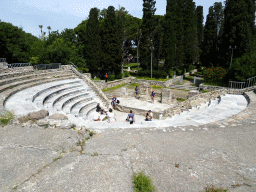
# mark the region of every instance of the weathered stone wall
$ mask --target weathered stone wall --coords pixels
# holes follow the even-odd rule
[[[125,83],[129,83],[131,82],[131,78],[133,77],[129,77],[125,78],[112,81],[106,82],[104,81],[106,80],[93,80],[93,81],[100,89],[104,89],[114,87]]]
[[[210,91],[222,89],[224,87],[218,86],[205,85],[201,83],[199,86],[199,90],[209,90]]]
[[[177,105],[172,108],[169,108],[164,111],[164,117],[171,116],[182,112],[192,108],[192,107],[199,106],[203,103],[209,102],[212,99],[214,99],[222,95],[228,94],[229,90],[224,88],[222,89],[213,91],[205,93],[201,93],[198,95],[196,95],[187,99],[187,100],[177,104]]]

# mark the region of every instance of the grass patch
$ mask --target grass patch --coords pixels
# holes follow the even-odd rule
[[[174,88],[167,88],[169,89],[180,90],[189,92],[191,90],[186,89],[182,89]]]
[[[7,125],[9,122],[10,124],[10,122],[14,117],[13,113],[9,111],[6,111],[5,114],[1,115],[0,116],[0,122],[2,126]]]
[[[54,162],[62,158],[62,155],[58,156],[58,157],[53,159],[53,163]]]
[[[228,190],[229,189],[219,188],[214,187],[216,186],[210,185],[212,186],[208,186],[204,188],[206,190],[203,192],[227,192]]]
[[[103,118],[102,121],[105,121],[109,118],[107,116]]]
[[[131,68],[136,66],[137,68],[138,66],[138,64],[141,65],[139,64],[141,63],[136,64],[138,63],[129,63],[129,64],[123,66],[126,67],[130,67]]]
[[[153,186],[151,178],[147,176],[142,172],[137,175],[134,174],[133,176],[134,188],[136,192],[153,192],[155,189],[155,187]]]
[[[11,89],[14,87],[12,86],[8,87]]]
[[[150,80],[159,81],[166,81],[170,79],[159,79],[146,77],[136,77],[136,79]]]
[[[94,156],[92,157],[97,156],[100,155],[96,152],[94,153],[90,156]]]
[[[182,102],[186,100],[182,98],[177,98],[178,103],[179,102]]]
[[[130,86],[135,86],[139,87],[139,84],[137,83],[131,83]]]
[[[102,89],[102,91],[107,91],[117,89],[122,87],[126,85],[126,83],[123,83],[123,84],[115,86],[110,88]]]
[[[92,131],[89,131],[89,134],[91,137],[96,134]]]
[[[151,85],[152,88],[157,89],[161,89],[163,87],[161,86]]]
[[[84,149],[83,147],[85,146],[85,140],[87,139],[82,139],[84,140],[80,140],[76,143],[78,144],[76,145],[81,147],[81,150],[79,151],[82,155],[82,153]]]
[[[194,80],[194,76],[188,76],[184,78],[187,80]]]
[[[18,185],[17,185],[13,187],[14,190],[17,189]]]
[[[202,94],[203,93],[211,92],[209,90],[202,90]]]

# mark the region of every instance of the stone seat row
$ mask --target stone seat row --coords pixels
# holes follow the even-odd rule
[[[3,83],[0,87],[0,110],[4,112],[4,107],[7,100],[13,95],[25,89],[31,88],[31,87],[46,83],[68,79],[73,79],[78,77],[70,70],[57,69],[53,69],[49,71],[42,71],[30,72],[30,76],[29,74],[20,72],[21,73],[15,73],[16,77],[21,77],[21,79],[19,78],[12,78],[14,77],[9,75],[11,74],[1,74],[2,78],[3,76],[7,77],[9,77],[4,79],[5,83]],[[28,77],[32,77],[27,80],[22,80],[24,74],[26,75],[25,79]],[[53,75],[57,75],[58,77],[59,78],[54,78]]]
[[[88,85],[81,79],[76,78],[73,79],[62,81],[53,82],[49,84],[43,84],[39,86],[34,87],[29,90],[26,90],[17,94],[14,98],[10,99],[9,105],[8,103],[6,108],[15,108],[15,100],[21,98],[20,104],[24,106],[19,109],[15,111],[22,111],[26,110],[26,113],[37,110],[43,109],[47,109],[50,115],[55,113],[70,114],[77,117],[77,116],[86,117],[95,109],[97,103],[101,103],[100,99],[99,99]],[[22,112],[17,112],[20,116]],[[31,107],[27,107],[30,103]]]
[[[56,112],[57,111],[62,111],[67,114],[72,114],[76,116],[83,116],[85,117],[89,115],[88,112],[95,108],[97,103],[95,100],[96,97],[91,88],[90,88],[80,80],[76,81],[75,81],[67,83],[62,83],[52,86],[48,87],[37,93],[34,95],[38,95],[38,93],[41,93],[41,96],[36,99],[35,102],[38,108],[42,109],[44,108],[48,110],[51,109]],[[77,89],[78,86],[80,86],[80,89]]]
[[[189,112],[181,113],[180,115],[176,115],[171,118],[167,118],[166,120],[171,124],[176,126],[195,125],[203,124],[208,123],[215,121],[219,121],[220,120],[238,113],[247,107],[247,102],[243,95],[230,95],[228,94],[224,96],[221,96],[221,100],[219,104],[217,100],[213,100],[209,106],[208,107],[208,103],[206,103],[196,108],[192,108]]]

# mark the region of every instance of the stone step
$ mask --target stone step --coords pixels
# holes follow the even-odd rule
[[[60,68],[58,69],[54,69],[44,70],[25,72],[20,72],[4,73],[0,74],[0,80],[9,79],[11,78],[23,76],[36,74],[40,74],[55,73],[61,72],[65,71],[62,69]],[[67,69],[69,70],[64,70],[66,71],[69,72],[73,70]]]
[[[47,102],[44,102],[44,100],[51,94],[45,94],[35,100],[34,102],[39,108],[39,105],[41,109],[41,107],[48,108],[52,108],[56,107],[57,104],[57,107],[59,103],[64,103],[60,101],[63,100],[65,100],[66,97],[73,97],[75,95],[80,94],[86,91],[86,89],[81,89],[81,88],[77,90],[76,86],[72,87],[67,87],[64,93],[62,94],[57,94],[48,99]],[[61,107],[60,110],[62,110]]]
[[[53,72],[41,73],[33,73],[33,71],[31,75],[31,73],[25,75],[21,74],[23,73],[19,74],[21,76],[13,77],[14,76],[7,78],[6,78],[2,80],[0,80],[0,86],[1,86],[12,83],[19,81],[21,81],[31,79],[38,78],[42,78],[46,76],[52,76],[54,78],[58,78],[58,76],[62,75],[64,73],[74,73],[70,70],[68,71],[64,71],[62,70],[60,71]]]
[[[56,85],[52,85],[48,87],[45,88],[43,87],[38,88],[38,90],[33,96],[32,102],[33,102],[40,96],[44,98],[42,99],[43,101],[45,98],[46,97],[50,95],[50,94],[55,92],[55,90],[58,91],[63,91],[67,90],[67,89],[77,85],[79,85],[79,84],[81,80],[75,79],[77,80],[72,80],[68,82],[58,83]]]
[[[83,117],[84,119],[88,118],[88,112],[89,112],[93,109],[97,110],[96,109],[96,106],[98,102],[97,103],[94,99],[94,101],[86,104],[79,109],[78,114],[78,115]]]
[[[46,79],[40,79],[36,81],[30,82],[32,83],[23,84],[17,87],[15,87],[12,89],[8,89],[1,93],[0,104],[0,110],[4,109],[5,104],[8,99],[13,95],[23,90],[31,88],[31,87],[47,83],[51,82],[60,81],[71,79],[76,79],[77,77],[76,75],[72,74],[73,75],[69,75],[62,77],[58,78]]]
[[[36,78],[27,80],[19,81],[20,82],[15,82],[5,85],[0,86],[0,93],[1,93],[9,89],[11,89],[15,87],[20,86],[24,84],[28,84],[34,82],[43,80],[42,79],[42,77],[38,78]],[[52,78],[51,76],[47,76],[43,78],[45,79],[54,79],[58,80],[63,77],[75,76],[74,72],[73,74],[71,73],[64,73],[66,74],[61,74],[59,78]]]

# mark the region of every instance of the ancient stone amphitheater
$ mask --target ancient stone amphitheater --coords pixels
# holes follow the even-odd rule
[[[227,90],[221,90],[199,104],[193,103],[193,99],[189,99],[190,108],[186,110],[181,110],[177,113],[173,113],[173,107],[169,112],[168,105],[156,104],[154,106],[158,111],[154,110],[155,114],[159,115],[164,114],[165,116],[162,120],[156,119],[151,122],[145,122],[142,117],[136,124],[131,125],[123,121],[119,121],[111,125],[105,121],[97,122],[91,121],[91,117],[96,108],[96,104],[99,103],[104,106],[109,106],[110,100],[105,95],[90,78],[89,74],[82,74],[77,71],[75,65],[63,65],[59,67],[61,68],[44,70],[35,70],[31,67],[23,68],[17,68],[11,72],[0,73],[0,95],[1,93],[0,107],[1,111],[8,110],[13,112],[16,117],[25,116],[32,112],[44,109],[48,111],[50,116],[54,114],[61,114],[69,117],[59,121],[44,119],[38,122],[39,125],[46,125],[50,124],[51,126],[69,128],[73,125],[79,126],[83,126],[87,128],[105,128],[156,127],[182,126],[195,125],[195,126],[217,121],[239,113],[247,107],[249,101],[248,96],[240,95],[228,94]],[[126,108],[131,108],[140,110],[144,113],[151,106],[147,106],[147,103],[136,100],[120,99]],[[220,95],[219,99],[216,95]]]

